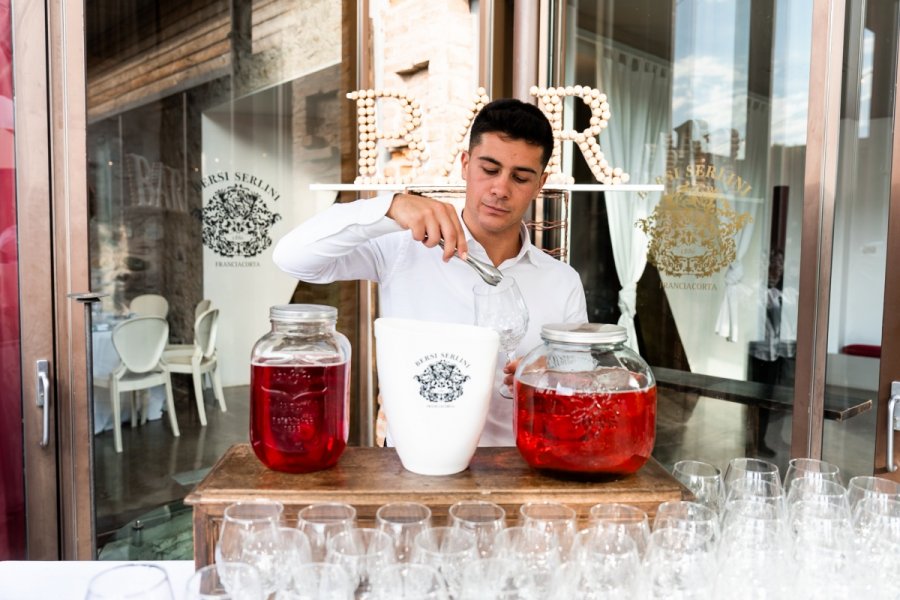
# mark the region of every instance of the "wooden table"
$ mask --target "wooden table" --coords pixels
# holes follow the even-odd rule
[[[792,412],[794,389],[790,386],[764,383],[752,381],[737,380],[660,367],[651,367],[659,386],[685,392],[692,392],[707,397],[745,404],[753,408],[785,412]],[[826,385],[824,396],[824,418],[830,420],[843,421],[870,410],[873,406],[874,392],[834,385]]]
[[[337,466],[328,470],[305,474],[288,474],[267,469],[256,457],[249,444],[236,444],[226,452],[198,486],[185,498],[185,503],[193,506],[194,555],[197,568],[214,562],[214,550],[225,507],[236,501],[263,497],[283,502],[288,523],[295,524],[298,509],[313,503],[328,501],[346,502],[358,509],[358,526],[373,527],[375,513],[381,505],[396,501],[413,501],[422,503],[432,508],[434,525],[444,524],[449,506],[462,499],[481,499],[496,503],[506,508],[508,521],[514,522],[520,505],[530,501],[555,501],[564,503],[576,509],[581,520],[586,520],[590,507],[598,503],[628,503],[644,509],[652,518],[660,502],[692,498],[691,493],[653,459],[635,474],[598,481],[565,480],[540,473],[526,465],[516,448],[479,448],[468,470],[451,476],[425,476],[412,473],[403,469],[395,450],[390,448],[348,447]]]

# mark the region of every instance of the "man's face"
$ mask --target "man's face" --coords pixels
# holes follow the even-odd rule
[[[480,143],[469,152],[463,152],[461,159],[463,178],[466,182],[466,200],[464,212],[465,223],[476,238],[483,234],[501,234],[513,231],[518,235],[519,227],[524,214],[538,194],[547,177],[542,164],[542,147],[519,140],[513,140],[496,133],[484,133]]]

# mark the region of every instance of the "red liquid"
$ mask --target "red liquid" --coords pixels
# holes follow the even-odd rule
[[[349,429],[347,420],[349,404],[349,363],[319,367],[291,367],[252,365],[251,386],[252,393],[250,423],[250,438],[253,449],[259,459],[268,467],[275,470],[297,473],[323,470],[336,464],[346,445]]]
[[[539,389],[516,381],[516,417],[517,446],[524,459],[534,468],[583,473],[607,473],[626,474],[636,472],[650,457],[655,439],[656,401],[656,386],[643,390],[607,393],[563,395],[553,390]]]

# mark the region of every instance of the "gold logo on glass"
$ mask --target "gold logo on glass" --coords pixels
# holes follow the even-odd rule
[[[736,212],[716,187],[712,181],[691,185],[682,185],[674,191],[665,194],[650,216],[635,223],[649,238],[648,259],[661,273],[673,276],[692,275],[698,277],[708,277],[725,268],[736,259],[735,235],[753,220],[749,214]]]

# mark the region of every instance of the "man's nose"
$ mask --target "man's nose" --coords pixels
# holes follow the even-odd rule
[[[511,185],[510,177],[506,176],[499,176],[494,179],[491,192],[495,197],[505,199],[509,197]]]

